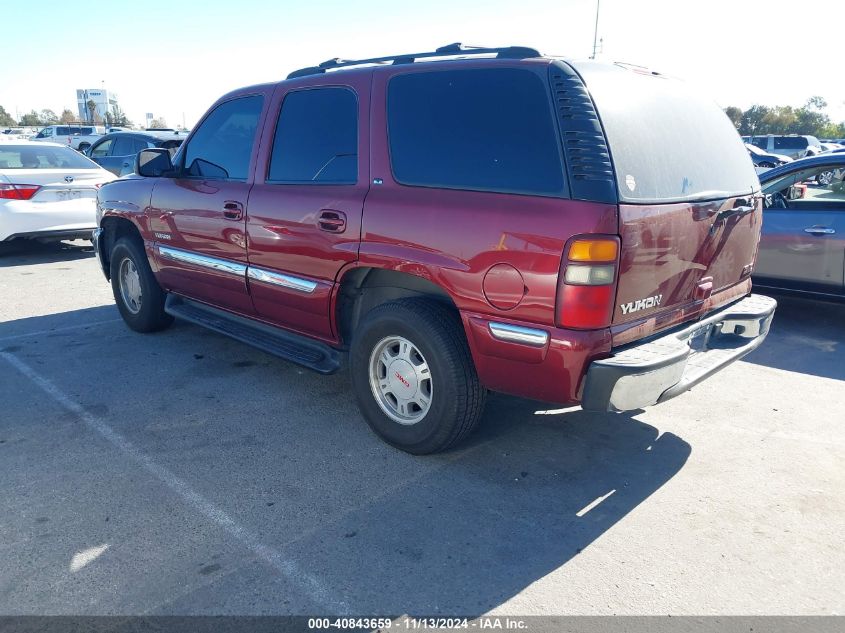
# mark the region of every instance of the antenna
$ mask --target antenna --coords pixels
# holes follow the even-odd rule
[[[589,58],[595,60],[599,45],[597,36],[599,19],[600,1],[601,0],[597,0],[596,11],[596,16],[594,32],[594,38],[592,55]]]

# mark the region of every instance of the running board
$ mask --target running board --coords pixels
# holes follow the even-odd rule
[[[255,347],[265,352],[305,367],[322,374],[333,374],[341,368],[341,353],[326,344],[203,304],[170,293],[166,299],[165,311],[173,316],[214,331]]]

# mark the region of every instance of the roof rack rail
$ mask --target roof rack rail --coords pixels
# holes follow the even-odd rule
[[[321,63],[316,66],[299,69],[288,74],[287,79],[291,79],[316,74],[324,73],[328,70],[332,70],[346,67],[373,64],[403,64],[414,63],[417,59],[426,58],[448,57],[459,55],[472,55],[495,54],[497,58],[521,59],[541,57],[541,53],[535,49],[527,47],[515,46],[490,48],[469,46],[458,43],[453,43],[436,49],[435,51],[395,55],[390,56],[357,60],[347,60],[339,58],[334,58]]]

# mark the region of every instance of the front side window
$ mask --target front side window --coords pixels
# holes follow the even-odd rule
[[[251,96],[231,100],[217,106],[205,119],[195,133],[186,149],[182,176],[202,178],[236,180],[247,180],[249,165],[263,102],[263,96]]]
[[[394,178],[401,184],[444,188],[556,196],[565,194],[564,177],[557,134],[545,81],[531,71],[512,68],[416,72],[395,76],[388,85],[387,110],[390,155]]]
[[[113,142],[113,139],[108,139],[95,146],[91,151],[91,157],[98,157],[98,158],[107,156]]]
[[[291,92],[285,97],[277,124],[268,174],[267,183],[354,184],[357,180],[357,129],[358,109],[356,95],[347,88],[330,87]]]
[[[51,137],[53,134],[53,128],[44,128],[38,133],[37,138],[44,138]]]

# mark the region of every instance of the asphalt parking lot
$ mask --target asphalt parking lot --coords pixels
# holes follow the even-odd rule
[[[66,245],[1,246],[0,259],[0,613],[5,614],[574,614],[832,614],[845,612],[845,466],[845,306],[783,298],[769,338],[761,349],[675,401],[634,415],[588,414],[500,396],[490,398],[481,431],[457,451],[419,459],[394,450],[374,437],[358,414],[344,375],[319,376],[184,322],[161,334],[141,336],[124,327],[90,249]]]

